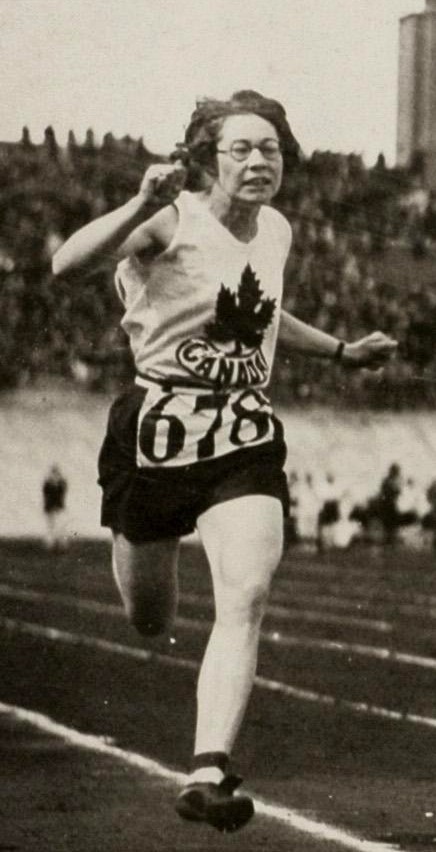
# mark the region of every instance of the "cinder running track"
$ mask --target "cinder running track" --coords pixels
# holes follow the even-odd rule
[[[436,580],[433,556],[396,552],[372,556],[363,550],[322,558],[306,553],[288,553],[277,576],[262,641],[258,680],[235,755],[236,767],[245,777],[245,789],[255,796],[258,814],[251,824],[235,835],[222,836],[209,827],[185,824],[174,813],[173,802],[187,766],[192,743],[196,674],[212,616],[209,576],[197,546],[185,545],[182,561],[180,617],[171,640],[145,646],[125,621],[111,581],[108,542],[75,541],[66,554],[47,554],[36,541],[0,541],[0,631],[2,650],[0,665],[0,849],[53,852],[140,852],[173,852],[199,850],[327,852],[350,849],[372,852],[436,849]]]

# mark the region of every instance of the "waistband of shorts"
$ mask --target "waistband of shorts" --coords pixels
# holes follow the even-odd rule
[[[147,388],[150,384],[160,386],[164,392],[171,392],[174,390],[178,392],[195,394],[204,393],[211,393],[215,392],[215,388],[209,385],[196,382],[188,378],[176,377],[160,378],[152,376],[148,374],[137,374],[135,378],[135,384]]]
[[[212,394],[216,395],[227,394],[240,393],[245,390],[255,390],[264,393],[266,389],[262,387],[256,387],[252,388],[244,386],[236,386],[221,388],[206,384],[201,384],[187,377],[176,377],[160,378],[152,376],[148,374],[137,374],[135,377],[135,384],[141,387],[147,388],[151,385],[158,385],[164,392],[169,393],[174,392],[182,394],[203,395]]]

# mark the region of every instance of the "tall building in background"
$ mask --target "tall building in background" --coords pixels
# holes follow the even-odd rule
[[[408,15],[400,20],[399,75],[398,98],[397,160],[399,166],[407,166],[416,151],[421,151],[425,154],[427,182],[436,187],[436,0],[426,0],[426,7],[422,13]]]

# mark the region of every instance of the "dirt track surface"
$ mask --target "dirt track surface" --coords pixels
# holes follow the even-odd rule
[[[223,837],[208,827],[184,824],[172,809],[178,786],[112,756],[97,754],[16,719],[14,714],[0,713],[0,848],[50,852],[83,852],[100,847],[113,852],[181,852],[185,850],[270,850],[274,852],[338,852],[348,846],[325,838],[322,826],[332,826],[371,843],[392,843],[397,850],[435,850],[436,728],[407,721],[407,714],[436,718],[434,669],[349,653],[334,652],[325,642],[359,643],[370,650],[385,645],[431,662],[435,655],[436,639],[429,604],[436,590],[431,557],[400,553],[373,559],[363,551],[352,555],[320,558],[303,553],[283,562],[274,587],[272,606],[279,607],[287,594],[290,621],[283,620],[277,609],[269,612],[265,629],[275,628],[283,635],[324,643],[317,647],[262,642],[259,675],[320,695],[335,695],[339,702],[333,706],[275,692],[257,684],[235,754],[236,766],[246,778],[245,788],[265,800],[295,811],[321,826],[319,836],[259,815],[240,833]],[[0,542],[1,659],[0,664],[0,701],[9,708],[23,707],[68,728],[115,744],[123,753],[149,757],[170,770],[185,771],[189,761],[195,708],[196,665],[201,657],[210,621],[209,578],[197,547],[185,547],[181,567],[182,602],[174,647],[154,647],[154,656],[147,659],[136,656],[147,650],[122,617],[110,576],[107,544],[77,541],[66,554],[47,555],[37,542]],[[379,706],[406,714],[404,721],[353,712],[345,702],[371,700]],[[309,590],[313,617],[307,618]],[[425,590],[428,602],[418,604]]]
[[[176,790],[175,786],[145,775],[139,770],[121,765],[115,760],[74,748],[27,725],[0,718],[0,779],[2,787],[2,804],[0,810],[2,833],[0,848],[3,852],[25,850],[29,852],[95,852],[96,848],[109,852],[175,852],[179,850],[186,852],[224,852],[229,849],[248,852],[258,849],[270,849],[274,852],[287,852],[293,848],[307,852],[316,852],[319,843],[304,836],[298,838],[298,846],[290,846],[290,834],[287,828],[274,825],[272,835],[269,821],[258,818],[237,835],[224,836],[205,826],[191,826],[180,821],[172,808]],[[325,849],[340,848],[327,843]]]
[[[41,732],[29,725],[18,723],[11,718],[0,718],[0,775],[2,790],[2,802],[0,809],[2,828],[1,850],[10,850],[86,852],[97,849],[117,852],[121,849],[138,850],[162,848],[162,829],[170,815],[170,796],[162,796],[162,785],[149,778],[145,780],[140,772],[120,766],[116,761],[71,747],[58,738]],[[149,816],[158,812],[161,816],[161,826]]]

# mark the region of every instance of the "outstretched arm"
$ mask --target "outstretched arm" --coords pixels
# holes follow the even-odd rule
[[[336,359],[349,366],[362,367],[377,369],[387,361],[395,351],[398,343],[379,330],[352,343],[346,343],[333,336],[305,323],[282,310],[280,319],[279,336],[279,342],[285,349],[316,357]]]
[[[185,170],[180,163],[151,165],[145,174],[138,193],[125,204],[113,211],[87,224],[69,238],[54,255],[52,261],[52,268],[55,275],[65,274],[76,268],[85,266],[103,260],[107,255],[121,257],[134,253],[163,250],[171,225],[174,221],[175,211],[171,208],[166,208],[148,219],[153,203],[172,200],[181,188],[184,182]]]

